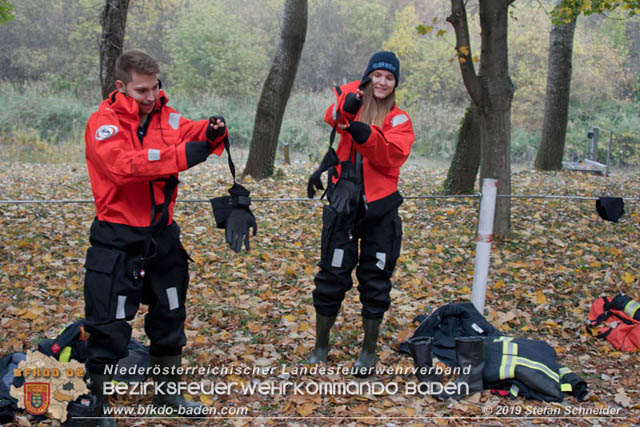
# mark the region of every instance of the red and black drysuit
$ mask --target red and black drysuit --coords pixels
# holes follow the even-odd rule
[[[168,97],[161,91],[154,109],[145,122],[140,124],[138,105],[134,99],[114,91],[88,119],[85,135],[87,164],[96,208],[96,216],[90,231],[91,246],[87,252],[85,264],[86,272],[84,289],[86,328],[90,332],[88,370],[103,375],[105,365],[113,363],[126,355],[132,328],[128,323],[134,316],[141,302],[150,305],[145,320],[145,330],[151,342],[150,353],[156,356],[180,355],[186,340],[184,329],[186,292],[188,284],[188,256],[179,239],[180,227],[172,220],[174,204],[177,196],[177,173],[188,169],[187,146],[197,141],[207,141],[206,132],[208,120],[194,121],[187,119],[167,105]],[[226,127],[223,134],[205,145],[203,161],[209,153],[221,154],[224,149],[222,142],[227,135]]]
[[[337,315],[346,292],[352,287],[351,271],[357,266],[358,289],[363,307],[361,316],[371,319],[381,319],[390,306],[391,277],[400,252],[402,229],[398,208],[402,201],[397,186],[400,168],[408,157],[415,137],[409,115],[394,104],[381,126],[369,125],[370,133],[364,137],[355,138],[348,131],[337,128],[340,138],[336,151],[341,164],[329,170],[329,182],[328,198],[332,203],[332,191],[345,176],[345,171],[355,177],[360,187],[357,201],[348,214],[338,214],[331,204],[323,208],[320,270],[315,277],[314,304],[316,311],[323,316],[332,317]],[[325,121],[332,126],[339,124],[358,119],[360,115],[347,113],[343,108],[346,95],[356,92],[361,81],[354,81],[335,90],[337,101],[326,110]]]

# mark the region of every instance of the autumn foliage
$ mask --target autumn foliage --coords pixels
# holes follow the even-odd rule
[[[311,295],[318,256],[323,201],[279,201],[271,199],[303,197],[310,166],[299,165],[268,180],[245,183],[251,189],[260,232],[253,241],[251,252],[238,255],[227,249],[222,232],[214,227],[209,204],[197,201],[222,194],[231,182],[224,160],[215,160],[181,175],[180,199],[193,202],[176,204],[175,220],[182,226],[183,242],[193,259],[188,305],[186,361],[190,366],[300,366],[314,347],[314,312]],[[597,296],[624,292],[638,300],[640,221],[638,201],[628,201],[620,223],[605,222],[596,215],[594,200],[513,199],[512,232],[505,241],[493,247],[485,316],[506,335],[545,340],[555,348],[560,361],[587,380],[591,391],[585,403],[566,398],[569,405],[593,408],[614,407],[638,423],[638,353],[622,353],[586,333],[585,324],[591,303]],[[39,340],[56,335],[63,324],[83,317],[83,262],[94,212],[92,203],[65,204],[0,204],[0,304],[3,308],[0,338],[2,353],[35,349]],[[392,306],[384,321],[379,342],[380,366],[412,366],[412,361],[394,350],[411,335],[416,325],[411,320],[443,304],[469,300],[472,281],[478,199],[406,199],[400,211],[405,226],[402,253],[393,279]],[[199,396],[206,405],[248,407],[250,416],[377,417],[483,416],[483,407],[516,406],[551,407],[542,403],[498,397],[488,391],[457,403],[400,394],[376,396],[260,395]],[[0,185],[2,199],[92,199],[86,170],[83,164],[63,165],[17,164],[1,163],[5,176]],[[605,195],[638,196],[640,183],[637,174],[602,177],[577,174],[521,171],[513,175],[513,194]],[[330,364],[350,367],[356,359],[362,337],[358,297],[355,289],[349,292],[331,338]],[[436,194],[444,177],[444,171],[406,165],[399,186],[405,197]],[[317,423],[404,423],[410,419],[319,419]],[[220,381],[250,381],[255,378],[229,375],[222,377],[194,377],[189,380]],[[376,381],[402,383],[416,380],[407,376],[381,375]],[[134,321],[134,336],[146,343],[140,313]],[[118,404],[151,403],[151,395],[119,400]],[[290,381],[336,380],[342,377],[320,378],[291,374]],[[275,378],[267,375],[254,377],[263,381]],[[235,426],[254,421],[236,419]],[[577,425],[587,421],[572,418]]]

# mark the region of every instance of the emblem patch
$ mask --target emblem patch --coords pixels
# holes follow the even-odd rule
[[[47,412],[50,402],[50,383],[24,383],[24,403],[26,411],[34,415],[41,415]]]
[[[95,139],[99,141],[105,140],[106,139],[118,133],[118,128],[114,125],[104,125],[97,129],[97,130],[95,134]]]

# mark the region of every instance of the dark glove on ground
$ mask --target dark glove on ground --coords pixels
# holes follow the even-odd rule
[[[210,145],[208,141],[192,141],[186,143],[185,148],[186,159],[187,163],[187,167],[190,168],[204,161],[208,158],[210,149]]]
[[[350,121],[350,126],[345,130],[350,133],[356,143],[361,144],[367,141],[371,133],[371,127],[365,123],[357,121]]]
[[[362,98],[358,99],[355,93],[348,93],[345,98],[343,106],[344,111],[350,114],[356,114],[361,106],[362,104]]]
[[[257,224],[254,216],[250,209],[250,192],[240,185],[236,183],[228,190],[231,197],[232,210],[226,222],[225,237],[231,249],[238,253],[241,252],[243,240],[245,245],[246,251],[250,250],[249,239],[249,229],[253,227],[253,235],[255,236],[257,232]]]
[[[226,123],[222,116],[211,116],[209,119],[209,123],[206,130],[206,136],[210,142],[214,141],[225,133],[226,129]],[[225,126],[220,127],[214,130],[213,125],[217,123],[217,120],[220,120]]]
[[[313,198],[317,190],[325,190],[321,180],[321,176],[323,172],[339,164],[339,159],[336,152],[333,148],[329,148],[325,154],[319,166],[315,172],[311,175],[308,181],[307,193],[309,198]]]
[[[349,215],[351,212],[351,208],[352,202],[358,197],[359,191],[357,184],[349,180],[344,179],[340,179],[336,185],[331,195],[330,204],[336,212],[341,215]]]

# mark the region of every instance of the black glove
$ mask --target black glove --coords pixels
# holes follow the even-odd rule
[[[357,98],[355,93],[348,93],[345,98],[343,106],[344,111],[350,114],[356,114],[361,106],[362,104],[362,97],[359,99]]]
[[[187,164],[187,167],[190,168],[204,161],[208,158],[210,150],[210,145],[208,141],[193,141],[185,143],[185,152]]]
[[[316,191],[320,190],[324,190],[324,187],[322,183],[321,176],[323,172],[322,170],[318,169],[310,176],[308,181],[307,192],[308,198],[313,198]]]
[[[216,227],[220,229],[225,229],[227,220],[231,214],[232,208],[232,202],[230,196],[224,196],[215,198],[209,200],[212,206]]]
[[[336,185],[331,194],[330,200],[330,204],[336,212],[341,215],[350,215],[352,207],[356,207],[357,198],[361,192],[359,186],[355,183],[353,181],[341,178]]]
[[[361,144],[367,141],[371,133],[371,127],[365,123],[357,121],[350,121],[350,126],[345,130],[350,133],[356,143]]]
[[[226,123],[222,116],[211,116],[209,119],[209,123],[206,129],[206,136],[211,143],[224,134],[226,129]],[[219,127],[216,129],[213,128],[213,125],[217,124],[217,120],[220,120],[225,126]]]
[[[307,193],[309,198],[313,198],[317,190],[325,190],[321,180],[321,176],[323,172],[339,164],[339,159],[336,152],[333,148],[329,148],[325,154],[319,166],[316,170],[310,177],[308,181]]]
[[[240,254],[242,247],[242,243],[244,240],[246,251],[250,250],[249,239],[249,229],[253,227],[253,235],[255,236],[257,232],[257,224],[254,216],[250,209],[250,192],[240,185],[236,183],[228,190],[231,197],[231,202],[232,210],[226,222],[225,237],[231,249]]]

